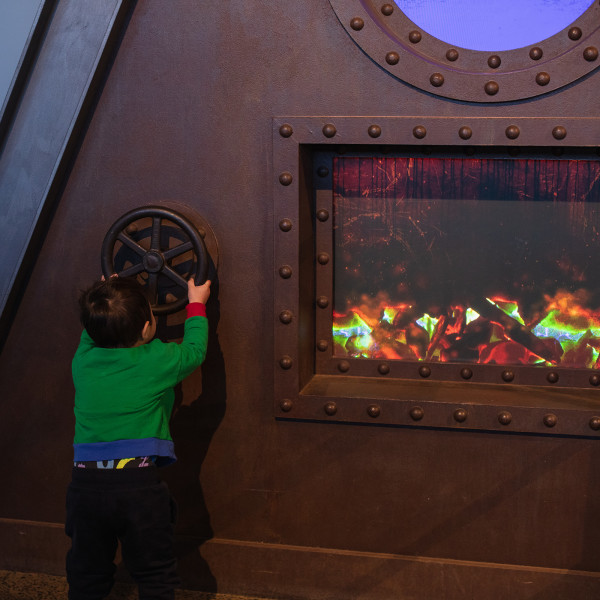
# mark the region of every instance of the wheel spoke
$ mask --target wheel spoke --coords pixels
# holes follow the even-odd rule
[[[129,277],[137,274],[142,272],[144,269],[142,262],[135,264],[125,269],[119,273],[119,276],[124,277]]]
[[[155,305],[158,304],[158,273],[149,273],[148,286],[148,293],[151,304]]]
[[[162,274],[168,277],[173,281],[182,287],[187,289],[187,281],[170,267],[166,266],[162,271]]]
[[[193,249],[193,245],[191,241],[186,242],[178,245],[162,253],[165,260],[169,260],[186,252]]]
[[[161,222],[161,217],[160,216],[153,217],[152,225],[151,244],[150,249],[160,251],[160,244]]]
[[[145,249],[128,236],[127,236],[123,230],[118,234],[117,238],[124,244],[129,248],[139,255],[144,256],[148,250]]]

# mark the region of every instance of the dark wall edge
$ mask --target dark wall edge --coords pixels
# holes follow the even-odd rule
[[[0,236],[0,252],[9,263],[10,276],[7,281],[0,280],[0,348],[1,352],[28,278],[49,223],[50,216],[62,189],[66,174],[77,149],[84,127],[90,116],[99,90],[129,14],[135,5],[135,0],[116,0],[115,4],[108,8],[96,25],[105,32],[99,41],[92,69],[88,72],[82,73],[77,85],[73,86],[73,72],[66,73],[60,69],[61,65],[56,65],[55,77],[67,79],[72,88],[71,93],[79,99],[74,112],[63,118],[62,127],[64,143],[55,149],[50,177],[45,168],[35,163],[17,165],[33,173],[32,177],[37,177],[42,192],[35,200],[33,208],[16,224],[7,223],[7,227],[19,230],[21,251],[17,254],[4,251],[2,237]],[[21,104],[29,107],[27,114],[19,114],[19,118],[39,118],[40,113],[45,120],[55,119],[55,115],[48,113],[44,114],[45,97],[31,97],[30,102]],[[20,202],[32,189],[20,190],[17,185],[6,197],[7,204]],[[0,163],[5,159],[5,145],[15,131],[7,131]],[[46,47],[47,39],[39,48],[40,53],[54,51]],[[36,30],[36,35],[47,36],[48,23],[44,31]],[[27,77],[32,76],[35,70],[35,63],[39,61],[38,55],[30,72]],[[26,152],[19,161],[25,163],[30,160]],[[12,119],[16,118],[21,107],[13,109]],[[20,98],[25,98],[29,92],[26,85]],[[11,128],[13,120],[2,127]],[[65,44],[65,39],[58,39],[56,43]],[[0,192],[3,189],[0,171]]]

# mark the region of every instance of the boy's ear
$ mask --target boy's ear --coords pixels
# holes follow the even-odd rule
[[[149,333],[150,327],[151,326],[150,321],[146,321],[144,326],[142,330],[141,338],[145,341],[147,338]]]

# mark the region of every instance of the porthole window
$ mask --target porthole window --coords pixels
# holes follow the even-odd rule
[[[437,2],[429,0],[396,0],[397,7],[421,29],[431,35],[453,46],[474,50],[495,52],[516,49],[536,44],[559,33],[580,17],[593,4],[593,0],[529,0],[525,3],[521,0],[507,0],[490,3],[479,0],[456,0]]]
[[[515,102],[548,93],[573,83],[592,72],[599,66],[600,30],[597,25],[600,19],[600,3],[587,0],[533,0],[526,2],[515,0],[497,1],[491,8],[489,3],[476,0],[456,0],[432,3],[428,0],[398,0],[394,3],[377,0],[330,0],[331,5],[343,26],[354,41],[371,60],[398,79],[437,96],[479,103]],[[536,19],[531,18],[530,11],[536,12]]]

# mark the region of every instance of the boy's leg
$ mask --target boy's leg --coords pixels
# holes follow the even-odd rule
[[[140,600],[170,600],[174,598],[174,589],[180,582],[176,572],[177,565],[173,547],[173,534],[175,518],[175,506],[166,484],[162,482],[143,488],[130,491],[127,527],[121,534],[123,560],[129,572],[138,584]]]
[[[66,563],[69,588],[68,600],[99,600],[108,596],[113,585],[115,568],[114,561],[118,540],[110,519],[110,507],[105,495],[96,490],[76,487],[70,484],[67,494],[67,511],[65,531],[72,540],[72,545],[67,555]]]

